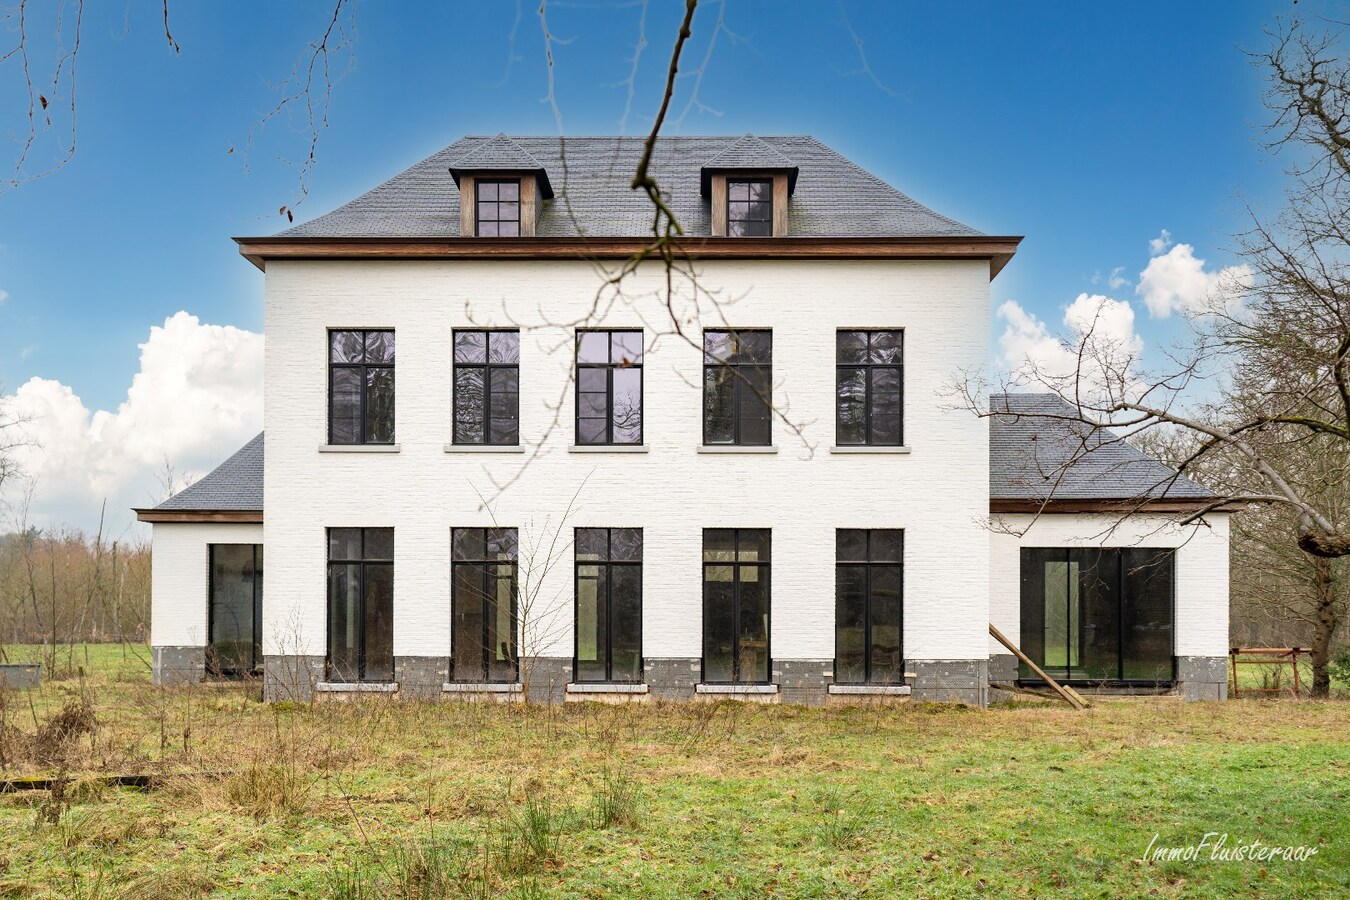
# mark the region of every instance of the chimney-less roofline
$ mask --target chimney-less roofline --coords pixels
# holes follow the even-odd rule
[[[624,259],[651,252],[651,237],[521,237],[499,238],[472,237],[331,237],[271,236],[234,238],[242,255],[264,272],[268,259]],[[989,260],[991,281],[1014,256],[1022,236],[955,235],[912,237],[690,237],[676,243],[679,252],[696,259],[976,259]]]

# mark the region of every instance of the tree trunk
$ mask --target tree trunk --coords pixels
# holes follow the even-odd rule
[[[1331,562],[1329,558],[1314,557],[1316,619],[1313,632],[1312,653],[1313,680],[1311,696],[1317,698],[1327,698],[1330,692],[1329,664],[1331,643],[1337,624],[1334,605],[1335,597]]]
[[[1307,529],[1298,536],[1298,546],[1305,552],[1319,559],[1329,559],[1350,556],[1350,533],[1341,532],[1325,533]]]

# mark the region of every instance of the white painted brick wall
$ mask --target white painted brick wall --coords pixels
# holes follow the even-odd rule
[[[649,657],[701,655],[701,537],[704,526],[773,528],[772,648],[775,658],[832,658],[835,527],[906,528],[905,652],[911,659],[984,657],[988,593],[987,536],[979,521],[987,512],[987,429],[982,419],[942,408],[939,391],[961,368],[983,366],[988,358],[988,264],[980,261],[716,261],[702,264],[702,285],[725,299],[724,314],[733,326],[774,328],[775,401],[805,427],[805,443],[775,421],[776,455],[701,455],[701,353],[676,337],[648,338],[645,377],[646,454],[572,454],[571,329],[542,327],[585,316],[600,280],[593,265],[579,262],[403,261],[274,261],[268,265],[266,311],[266,653],[279,652],[278,634],[321,654],[325,643],[325,526],[395,527],[395,654],[446,655],[449,650],[449,528],[492,524],[476,492],[493,499],[498,522],[543,536],[587,477],[571,526],[640,526],[645,529],[644,652]],[[522,438],[542,455],[450,454],[451,328],[507,325],[523,323],[521,374]],[[911,456],[833,455],[835,332],[838,327],[905,327],[905,433]],[[326,438],[326,328],[391,326],[397,330],[397,454],[318,453]],[[663,327],[660,268],[653,266],[626,287],[637,306],[619,303],[590,325]],[[572,556],[568,551],[542,593],[560,604],[562,625],[546,654],[571,657]],[[559,426],[543,441],[559,401]],[[704,309],[704,324],[720,324],[714,311]],[[515,482],[496,493],[492,479]]]
[[[152,526],[152,577],[151,642],[153,646],[204,646],[208,639],[209,544],[258,544],[263,542],[263,526],[254,524],[210,524],[160,523]]]
[[[990,533],[990,620],[1015,643],[1020,639],[1020,548],[1086,546],[1175,548],[1175,654],[1179,656],[1225,656],[1228,651],[1229,623],[1229,515],[1221,513],[1206,516],[1205,523],[1181,528],[1160,516],[1138,516],[1121,523],[1116,516],[1096,514],[1046,514],[1037,519],[1030,515],[1004,515],[997,517],[1012,530],[1026,532],[1021,536]],[[999,654],[1008,652],[991,637],[989,653]]]

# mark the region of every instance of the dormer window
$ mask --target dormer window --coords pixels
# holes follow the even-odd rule
[[[740,180],[728,177],[727,188],[727,236],[772,236],[774,232],[773,225],[773,181],[769,178]]]
[[[475,179],[476,203],[476,232],[478,236],[501,237],[513,237],[521,235],[520,179]]]

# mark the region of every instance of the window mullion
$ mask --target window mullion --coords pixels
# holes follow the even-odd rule
[[[604,567],[605,571],[606,585],[605,612],[606,631],[605,636],[606,643],[605,652],[605,681],[613,681],[612,666],[612,606],[613,570],[612,563],[606,563]]]
[[[606,366],[606,439],[605,443],[609,446],[613,444],[614,401],[613,380],[614,368],[612,364]]]
[[[733,444],[741,445],[741,420],[742,398],[741,393],[744,388],[741,371],[738,366],[729,366],[732,377],[732,404]],[[737,537],[737,548],[739,539]]]
[[[492,444],[491,431],[491,381],[492,369],[487,348],[490,341],[490,335],[485,334],[484,341],[484,357],[483,408],[483,444],[488,445]]]
[[[866,683],[871,683],[872,665],[872,574],[870,562],[864,566],[864,679]]]

